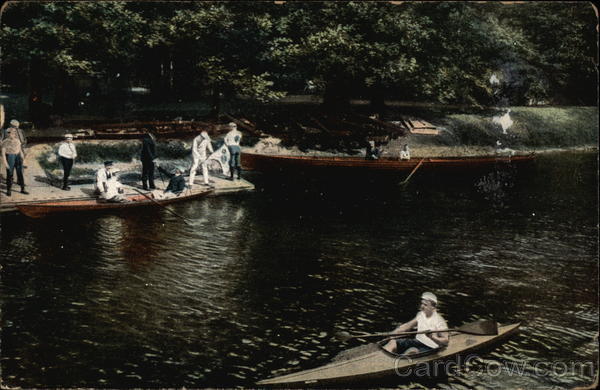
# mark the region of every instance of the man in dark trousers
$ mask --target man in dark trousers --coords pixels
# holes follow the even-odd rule
[[[230,130],[227,134],[224,139],[225,144],[227,145],[230,153],[230,180],[234,181],[234,171],[238,170],[237,171],[237,179],[239,180],[241,177],[241,151],[240,144],[242,136],[242,133],[237,129],[237,125],[232,121],[229,125]]]
[[[156,147],[154,137],[151,133],[146,131],[142,138],[142,147],[140,159],[142,163],[142,182],[144,190],[155,189],[154,178],[154,161],[156,158]]]
[[[186,180],[182,175],[183,169],[179,167],[175,168],[173,173],[169,172],[160,166],[159,165],[158,170],[163,173],[170,178],[168,186],[163,191],[157,190],[152,192],[153,199],[167,199],[175,197],[180,195],[186,188]]]
[[[63,184],[62,189],[66,191],[70,190],[69,183],[69,178],[73,165],[74,161],[77,156],[76,146],[73,143],[73,134],[65,134],[65,141],[59,145],[58,152],[59,160],[63,168]]]
[[[25,185],[24,181],[23,172],[24,164],[23,166],[24,155],[21,143],[18,137],[17,131],[13,128],[9,128],[8,131],[8,138],[1,142],[0,146],[1,146],[2,161],[6,169],[6,178],[7,190],[6,195],[11,197],[11,189],[13,181],[13,174],[16,169],[18,182],[21,187],[21,193],[26,195],[29,194],[25,189]]]

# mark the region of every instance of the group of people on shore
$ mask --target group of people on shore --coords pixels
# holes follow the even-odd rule
[[[198,168],[202,169],[203,185],[210,186],[208,166],[214,151],[211,138],[206,131],[202,131],[192,142],[192,163],[189,173],[189,178],[187,182],[182,174],[186,171],[181,167],[176,167],[171,173],[158,165],[158,171],[170,178],[167,188],[163,190],[157,190],[154,182],[157,156],[155,139],[154,135],[146,131],[142,137],[142,145],[140,155],[140,160],[142,164],[142,188],[147,191],[152,190],[152,196],[157,199],[164,199],[180,195],[187,188],[192,188],[195,184],[195,178]],[[17,182],[21,187],[21,193],[26,194],[23,171],[24,167],[26,137],[17,120],[11,120],[10,127],[2,131],[2,161],[6,169],[7,196],[11,196],[12,185],[15,171],[17,176]],[[242,134],[235,123],[231,122],[227,125],[229,130],[224,139],[224,145],[218,150],[222,151],[219,160],[225,174],[229,174],[232,182],[237,172],[237,180],[241,179],[241,149],[240,145]],[[96,171],[96,179],[95,190],[99,198],[109,201],[118,202],[126,201],[121,184],[117,178],[113,161],[105,161],[103,166]],[[56,152],[58,161],[63,169],[62,190],[67,191],[71,189],[69,180],[72,169],[77,156],[77,149],[71,133],[64,135],[64,141],[59,144]]]

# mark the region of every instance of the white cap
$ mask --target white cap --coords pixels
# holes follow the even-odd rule
[[[437,298],[433,293],[429,292],[424,292],[421,297],[421,299],[433,301],[436,305],[438,303]]]
[[[64,135],[64,138],[68,139],[70,139],[68,138],[73,139],[73,135],[69,133],[68,133]]]
[[[237,124],[233,122],[231,122],[227,125],[231,128],[237,128]]]
[[[206,131],[202,131],[201,134],[202,137],[206,139],[209,139],[209,136],[207,132]]]
[[[10,125],[13,127],[19,127],[20,123],[15,119],[14,119],[10,121]]]

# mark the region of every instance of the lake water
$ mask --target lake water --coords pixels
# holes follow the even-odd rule
[[[254,193],[209,198],[171,206],[177,212],[195,221],[190,227],[162,209],[112,214],[92,214],[36,220],[14,214],[1,217],[2,305],[1,374],[4,385],[27,387],[253,387],[259,379],[322,365],[343,349],[361,344],[336,342],[332,337],[338,330],[386,331],[415,316],[421,291],[436,292],[442,312],[452,327],[477,318],[491,318],[503,323],[522,322],[521,332],[483,353],[464,371],[427,381],[412,380],[425,387],[470,388],[531,388],[570,387],[591,382],[590,366],[570,369],[574,363],[586,364],[597,357],[597,346],[592,340],[598,329],[598,170],[596,153],[564,153],[540,156],[532,166],[517,170],[509,168],[459,175],[417,172],[406,187],[395,185],[404,175],[375,177],[334,175],[273,177],[254,173],[246,175],[258,187]],[[415,383],[392,378],[385,386],[414,387]],[[510,363],[525,363],[521,376],[509,371]]]

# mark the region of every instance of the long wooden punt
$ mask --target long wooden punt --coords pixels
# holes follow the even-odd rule
[[[383,349],[380,344],[373,345],[372,351],[347,360],[335,361],[319,367],[260,381],[256,384],[280,387],[306,387],[338,385],[356,383],[362,383],[366,380],[373,380],[396,376],[408,377],[412,369],[415,374],[419,367],[447,361],[457,356],[480,349],[503,339],[518,331],[520,323],[498,327],[498,335],[484,336],[452,333],[447,347],[425,355],[413,355],[409,357],[393,354]]]
[[[276,155],[267,155],[242,152],[241,159],[243,169],[265,171],[279,171],[291,169],[306,169],[319,168],[324,169],[328,168],[380,171],[410,171],[416,167],[422,159],[423,163],[420,169],[446,168],[474,168],[489,167],[498,164],[519,164],[534,161],[535,154],[508,156],[490,156],[468,157],[413,158],[409,160],[401,160],[389,158],[383,158],[376,160],[368,160],[363,157],[340,157]]]
[[[157,203],[164,205],[202,197],[207,195],[214,190],[201,188],[190,190],[189,194],[184,193],[180,196],[168,199],[152,201],[142,194],[127,196],[128,202],[115,203],[93,198],[82,200],[70,200],[54,201],[15,205],[15,207],[22,213],[27,216],[33,218],[41,218],[46,216],[71,212],[82,212],[106,210],[119,210],[143,207],[160,207]]]

